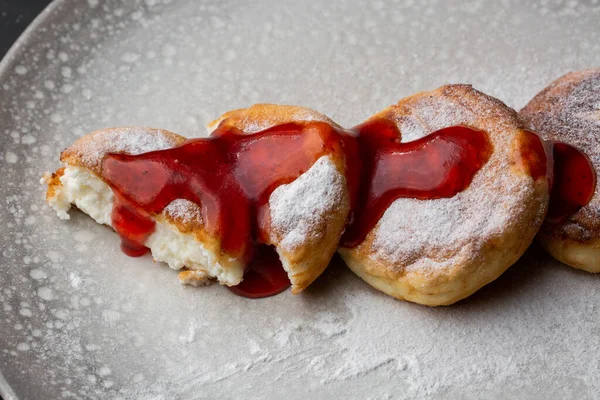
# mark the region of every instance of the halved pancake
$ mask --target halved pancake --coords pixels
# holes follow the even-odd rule
[[[343,154],[332,152],[322,156],[305,172],[292,182],[277,187],[269,197],[270,229],[266,243],[275,247],[292,284],[292,293],[299,293],[323,272],[335,251],[349,211],[349,204],[344,171]],[[68,212],[72,204],[102,224],[111,225],[111,214],[114,201],[112,190],[102,178],[101,162],[107,154],[137,154],[174,147],[183,143],[187,139],[171,132],[149,128],[116,128],[91,133],[81,138],[60,155],[64,167],[52,174],[47,174],[44,179],[48,185],[47,200],[61,218],[68,219]],[[246,264],[237,257],[224,251],[219,238],[205,229],[201,208],[188,200],[178,199],[169,204],[161,213],[152,216],[156,223],[155,230],[145,243],[156,260],[164,262],[174,269],[187,268],[180,275],[181,282],[195,284],[207,283],[212,277],[224,285],[235,286],[242,281]],[[327,117],[308,109],[286,106],[258,105],[246,110],[237,110],[229,113],[222,120],[250,133],[287,122],[330,121]],[[255,129],[235,118],[255,111],[258,115],[270,115],[266,121],[258,119],[252,121],[261,129]]]

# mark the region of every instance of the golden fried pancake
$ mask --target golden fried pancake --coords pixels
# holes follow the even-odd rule
[[[567,74],[556,80],[538,94],[521,110],[520,114],[534,131],[547,140],[556,140],[565,142],[578,148],[587,154],[597,175],[600,167],[600,68],[596,68]],[[562,223],[544,223],[537,237],[538,241],[554,258],[572,267],[595,273],[600,272],[600,197],[597,188],[590,202]]]
[[[392,203],[362,243],[353,248],[339,248],[339,253],[353,271],[373,287],[397,298],[427,305],[448,305],[466,297],[498,277],[522,255],[532,241],[543,220],[548,204],[548,183],[545,175],[546,161],[542,150],[542,160],[531,159],[532,134],[524,132],[525,126],[516,112],[498,100],[484,94],[467,85],[449,85],[430,92],[423,92],[405,99],[370,118],[392,120],[400,129],[402,142],[414,141],[442,128],[460,125],[487,132],[492,149],[489,161],[476,173],[469,187],[450,198],[423,200],[408,198],[398,198]],[[545,172],[541,175],[532,174],[532,169],[541,167]]]
[[[211,122],[207,125],[207,129],[211,132],[218,127],[222,126],[234,127],[241,130],[246,133],[254,133],[274,126],[296,121],[319,121],[324,122],[336,127],[340,127],[327,116],[308,108],[290,105],[264,104],[256,104],[248,108],[233,110],[225,113],[217,119]]]

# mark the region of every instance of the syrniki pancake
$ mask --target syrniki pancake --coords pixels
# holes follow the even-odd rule
[[[437,130],[452,126],[463,125],[486,132],[493,148],[488,161],[476,174],[468,188],[452,197],[427,200],[400,198],[394,201],[362,243],[353,248],[341,247],[338,251],[349,267],[359,276],[375,288],[397,298],[428,305],[447,305],[464,298],[498,277],[521,256],[530,244],[543,221],[548,203],[548,183],[546,177],[546,161],[538,138],[533,134],[524,131],[525,126],[516,112],[498,100],[484,94],[467,85],[449,85],[430,92],[423,92],[407,98],[370,118],[391,120],[399,127],[402,142],[417,140]]]
[[[321,157],[305,172],[292,182],[280,185],[273,191],[269,199],[270,225],[265,243],[274,246],[292,285],[292,293],[299,293],[323,272],[335,252],[349,209],[342,154],[331,151]],[[138,154],[175,147],[184,143],[186,138],[167,131],[148,128],[118,128],[99,131],[85,135],[60,155],[64,167],[44,178],[48,185],[47,200],[61,218],[67,219],[71,203],[103,225],[111,225],[111,213],[114,202],[114,195],[102,176],[102,161],[109,154]],[[223,250],[218,236],[206,231],[200,206],[186,199],[176,199],[161,212],[151,216],[156,222],[154,233],[144,243],[157,261],[165,262],[173,269],[185,269],[180,275],[181,282],[199,285],[216,278],[222,285],[235,286],[242,282],[245,266],[243,261]],[[312,121],[332,122],[326,117],[307,108],[266,105],[258,105],[246,110],[239,110],[228,114],[218,122],[225,126],[235,126],[249,133],[284,123],[304,123]],[[252,122],[238,119],[234,116],[252,114]]]
[[[558,140],[577,147],[587,154],[597,175],[600,169],[600,68],[596,68],[567,74],[556,80],[538,94],[519,112],[530,127],[547,140]],[[546,222],[536,237],[542,246],[554,257],[560,261],[575,268],[596,273],[600,273],[600,195],[595,187],[590,202],[565,220],[558,223]],[[574,190],[582,190],[581,185]]]

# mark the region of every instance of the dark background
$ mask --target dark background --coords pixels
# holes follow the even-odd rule
[[[49,0],[0,0],[0,60],[6,53],[15,41],[23,31],[31,22],[51,1]],[[2,400],[2,396],[0,394],[0,400]]]
[[[2,58],[14,42],[22,32],[31,22],[51,1],[49,0],[0,0],[0,59]]]

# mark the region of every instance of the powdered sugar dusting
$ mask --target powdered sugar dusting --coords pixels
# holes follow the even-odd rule
[[[406,271],[444,268],[458,259],[467,259],[475,255],[485,242],[494,238],[499,238],[514,226],[516,221],[515,217],[523,210],[523,206],[533,191],[530,178],[511,176],[507,173],[495,175],[495,180],[490,184],[490,167],[479,172],[471,184],[479,190],[466,190],[451,198],[431,200],[420,200],[404,198],[394,201],[381,218],[373,248],[377,251],[376,258],[404,263]],[[507,195],[499,194],[494,185],[501,186]]]
[[[72,147],[73,151],[77,152],[81,159],[84,165],[98,165],[106,154],[113,153],[125,153],[135,155],[150,151],[166,149],[174,146],[177,141],[173,139],[172,135],[163,130],[137,127],[124,127],[122,128],[115,128],[98,131],[93,134],[93,141],[84,140],[77,141]]]
[[[292,115],[291,120],[298,121],[306,121],[304,122],[316,121],[331,122],[331,120],[325,116],[319,113],[316,113],[310,109],[300,108]]]
[[[443,98],[433,102],[421,102],[418,109],[412,111],[412,115],[401,120],[399,126],[401,133],[402,142],[407,142],[419,139],[429,134],[433,130],[442,129],[452,125],[454,121],[467,121],[469,117],[468,111],[461,107],[458,107],[456,103]]]
[[[524,112],[525,117],[529,118],[533,129],[537,131],[542,135],[549,138],[562,139],[585,150],[592,160],[597,169],[600,165],[600,112],[598,106],[600,102],[600,68],[568,74],[552,83],[548,91],[540,93],[540,98],[548,102],[546,112],[542,112],[534,116]]]
[[[281,238],[280,246],[287,250],[293,250],[312,238],[315,234],[314,227],[320,225],[334,209],[341,205],[345,186],[345,179],[339,172],[329,156],[321,156],[311,168],[290,184],[282,185],[272,192],[269,201],[271,216],[271,227]]]
[[[422,200],[405,198],[397,199],[386,211],[376,227],[376,235],[372,248],[375,253],[373,257],[384,262],[402,265],[406,271],[439,269],[476,256],[485,243],[500,237],[515,228],[525,204],[530,201],[533,190],[533,180],[524,174],[515,174],[511,169],[512,156],[510,150],[516,127],[513,122],[515,115],[510,115],[489,98],[477,94],[476,104],[462,105],[454,96],[438,91],[436,96],[410,101],[411,107],[408,115],[401,123],[403,141],[418,139],[433,131],[454,125],[466,125],[486,130],[495,150],[486,164],[475,176],[470,186],[453,197],[431,200]],[[456,87],[460,96],[470,96],[469,87]]]
[[[598,107],[600,100],[600,68],[596,68],[567,74],[553,82],[547,89],[539,93],[521,112],[533,130],[537,132],[546,139],[564,141],[581,149],[587,154],[596,171],[600,171],[600,111]],[[586,240],[597,237],[600,231],[600,221],[596,218],[600,213],[600,188],[597,186],[591,201],[563,224],[561,229],[566,230],[571,237]]]

